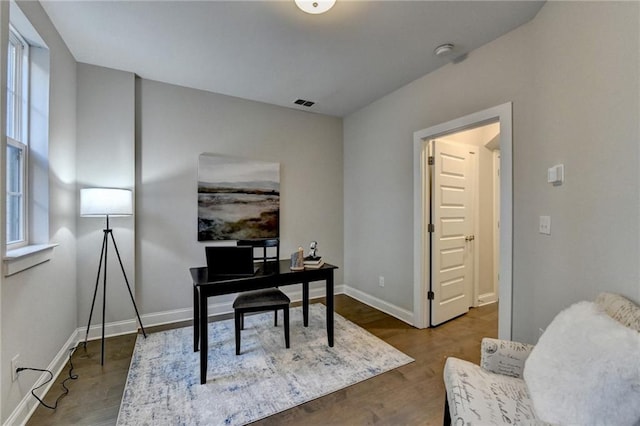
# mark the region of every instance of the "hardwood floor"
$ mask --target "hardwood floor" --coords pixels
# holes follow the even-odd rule
[[[338,295],[335,299],[336,312],[414,358],[415,362],[254,423],[254,425],[367,425],[371,424],[392,425],[441,425],[444,401],[443,368],[446,357],[453,356],[479,363],[481,337],[497,337],[497,304],[471,309],[469,313],[436,328],[418,330],[392,317],[344,295]],[[70,394],[61,399],[56,412],[40,406],[26,425],[30,426],[51,425],[115,425],[136,335],[110,337],[105,344],[105,365],[100,367],[100,341],[89,342],[86,350],[81,346],[72,357],[78,380],[67,382]],[[55,384],[43,400],[52,405],[61,392],[60,386]],[[184,323],[170,326],[150,328],[147,332],[156,332],[164,329],[191,325]],[[68,366],[59,377],[57,383],[67,377]]]

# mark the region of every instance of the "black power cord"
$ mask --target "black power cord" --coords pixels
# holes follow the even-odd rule
[[[53,410],[56,410],[60,400],[69,393],[69,389],[66,386],[66,382],[70,380],[74,380],[78,379],[78,375],[74,374],[73,373],[74,368],[71,357],[77,346],[69,349],[69,363],[70,367],[68,376],[61,384],[64,390],[62,394],[56,399],[55,404],[51,406],[45,403],[41,398],[36,395],[35,391],[43,387],[49,383],[54,379],[54,375],[50,370],[27,367],[19,368],[16,369],[16,372],[19,372],[27,370],[30,371],[45,372],[50,375],[49,379],[44,382],[35,388],[31,389],[31,394],[38,400],[40,404],[46,408]]]

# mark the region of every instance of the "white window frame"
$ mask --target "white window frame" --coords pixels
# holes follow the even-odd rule
[[[28,240],[28,198],[26,181],[27,177],[27,169],[28,159],[27,161],[28,150],[27,146],[11,138],[7,137],[7,148],[11,147],[19,149],[19,160],[18,168],[20,176],[19,186],[16,191],[10,191],[7,186],[7,203],[9,203],[9,199],[16,196],[20,197],[19,216],[17,219],[18,223],[18,237],[9,241],[9,230],[10,226],[8,223],[11,215],[7,214],[7,245],[8,249],[17,248],[27,244]],[[9,173],[9,167],[7,167],[7,173]],[[7,185],[9,185],[9,179],[7,179]],[[7,151],[7,158],[10,158]],[[17,218],[11,218],[15,220]]]
[[[21,143],[25,154],[20,156],[24,173],[22,181],[24,207],[22,211],[23,234],[20,242],[8,244],[5,237],[4,246],[3,271],[5,278],[44,263],[53,258],[53,249],[59,244],[50,242],[49,225],[49,107],[51,56],[48,46],[35,28],[13,0],[9,4],[9,17],[10,41],[19,40],[23,50],[20,56],[22,72],[18,75],[24,89],[17,110],[20,120],[15,127],[20,130],[20,137],[7,133],[5,139],[5,154],[14,142]],[[8,92],[7,102],[16,102]],[[12,81],[8,78],[2,83],[6,86]],[[10,116],[7,110],[5,118]],[[32,62],[38,66],[31,67]],[[8,225],[4,222],[5,231]],[[7,127],[5,132],[12,129]]]
[[[29,155],[28,139],[29,115],[29,44],[12,25],[10,25],[9,38],[9,43],[16,46],[16,53],[13,73],[14,79],[12,87],[7,83],[7,133],[13,128],[13,134],[7,134],[7,150],[11,147],[17,148],[20,152],[19,167],[21,184],[17,191],[10,193],[9,188],[5,188],[7,195],[19,195],[21,199],[19,223],[19,237],[10,241],[8,229],[9,215],[7,211],[7,221],[5,225],[7,233],[7,251],[25,246],[29,243],[29,213],[28,209],[29,203],[28,183]],[[9,105],[10,98],[9,92],[14,93],[12,105]],[[13,110],[13,116],[9,118],[9,111]]]

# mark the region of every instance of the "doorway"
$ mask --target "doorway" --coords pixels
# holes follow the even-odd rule
[[[437,262],[431,262],[431,215],[433,211],[431,203],[431,186],[429,159],[429,143],[434,140],[455,139],[454,134],[460,135],[464,132],[494,123],[499,128],[500,138],[500,154],[491,154],[490,164],[496,161],[496,168],[500,168],[500,175],[494,191],[500,194],[501,202],[497,204],[499,220],[496,224],[497,241],[491,242],[493,227],[487,233],[486,222],[484,228],[484,242],[490,241],[489,247],[494,246],[497,252],[496,263],[500,266],[490,273],[501,280],[496,292],[492,293],[492,289],[496,283],[492,282],[488,286],[485,278],[482,286],[474,285],[466,288],[464,295],[460,285],[456,291],[452,291],[458,283],[453,281],[455,285],[447,287],[448,293],[444,294],[444,299],[456,301],[459,309],[466,304],[467,308],[479,304],[490,303],[499,297],[499,319],[498,323],[499,337],[507,339],[511,338],[512,272],[512,140],[511,103],[505,104],[419,131],[414,133],[414,325],[419,328],[425,328],[432,324],[436,325],[449,315],[455,315],[455,309],[443,316],[437,311],[442,305],[434,305],[433,313],[431,306],[438,290],[432,287],[431,281],[433,268],[438,267]],[[462,253],[474,257],[474,263],[477,264],[480,252],[474,241],[474,237],[478,232],[478,217],[469,218],[474,224],[471,228],[457,231],[456,235],[461,238],[458,248],[450,250],[453,260],[457,249],[458,259],[462,259]],[[471,268],[470,282],[480,280],[479,273],[473,274]],[[478,197],[473,198],[468,202],[477,204]],[[488,149],[495,148],[495,142]],[[464,302],[459,301],[466,297]]]
[[[468,307],[474,307],[498,301],[499,275],[499,239],[500,163],[500,124],[496,122],[444,136],[437,140],[447,143],[452,143],[456,146],[465,147],[466,151],[462,151],[462,155],[468,156],[471,164],[470,175],[470,227],[464,235],[466,239],[464,246],[472,266]],[[436,174],[434,184],[438,185],[443,178]],[[441,168],[439,164],[433,164],[432,168]]]

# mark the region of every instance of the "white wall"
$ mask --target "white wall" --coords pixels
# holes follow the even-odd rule
[[[339,119],[141,79],[137,86],[138,112],[136,229],[137,251],[137,286],[140,306],[146,314],[192,307],[192,289],[188,268],[205,265],[204,243],[197,243],[197,169],[199,153],[209,153],[231,155],[281,164],[280,221],[281,257],[286,258],[300,246],[308,250],[309,241],[317,239],[321,253],[327,261],[339,266],[335,280],[336,284],[342,284],[343,248],[343,200],[342,123]]]
[[[1,280],[2,324],[1,384],[2,402],[2,422],[6,420],[39,376],[35,373],[22,373],[17,383],[11,382],[10,359],[19,352],[23,366],[46,368],[76,330],[76,308],[75,179],[76,74],[75,61],[49,20],[39,3],[27,1],[17,3],[50,49],[49,152],[49,226],[50,242],[60,244],[54,249],[53,260]],[[7,26],[1,25],[2,40],[6,40]],[[0,179],[4,188],[4,173]]]
[[[640,302],[638,263],[639,208],[638,185],[639,172],[638,39],[638,3],[575,2],[548,2],[533,21],[470,53],[464,62],[449,65],[419,79],[347,117],[344,122],[345,209],[345,284],[404,309],[413,310],[412,225],[413,221],[412,152],[413,132],[512,100],[514,115],[514,184],[513,337],[532,342],[560,309],[577,300],[593,298],[601,290],[618,292]],[[563,161],[567,179],[561,188],[546,184],[546,168]],[[552,236],[542,236],[537,232],[539,214],[552,216]],[[377,287],[377,275],[387,275],[385,288]]]

